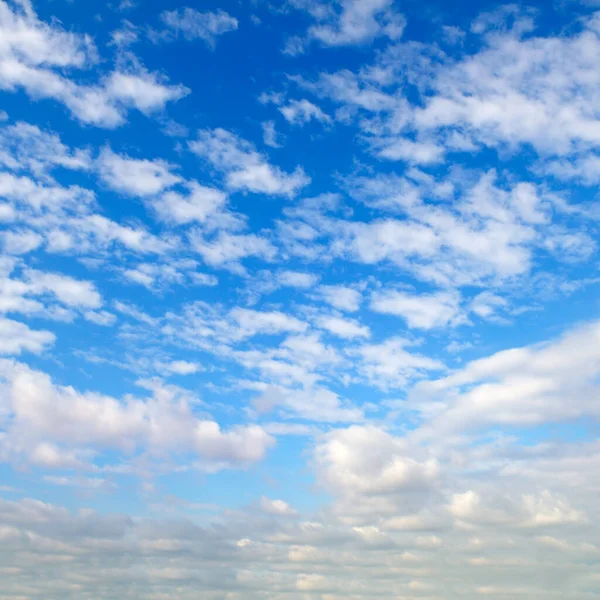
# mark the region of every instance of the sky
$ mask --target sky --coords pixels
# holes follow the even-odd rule
[[[598,249],[600,161],[600,1],[570,0],[524,3],[368,0],[110,0],[0,0],[0,600],[497,600],[600,599],[600,330]]]

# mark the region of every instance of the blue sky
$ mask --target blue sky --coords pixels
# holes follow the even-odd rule
[[[598,512],[600,329],[598,318],[598,184],[600,180],[600,4],[589,0],[520,4],[375,0],[302,0],[177,3],[125,0],[90,7],[79,0],[0,0],[0,576],[0,599],[38,598],[268,600],[406,599],[600,597]]]

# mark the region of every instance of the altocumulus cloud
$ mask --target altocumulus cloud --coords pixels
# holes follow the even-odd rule
[[[0,505],[0,599],[242,600],[388,600],[600,598],[598,387],[600,372],[597,257],[600,114],[600,15],[589,1],[533,8],[491,0],[471,6],[429,2],[426,12],[393,0],[308,0],[204,6],[118,2],[101,5],[0,0]]]

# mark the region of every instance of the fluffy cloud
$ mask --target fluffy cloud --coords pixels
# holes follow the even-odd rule
[[[566,333],[563,337],[548,343],[502,351],[486,358],[473,361],[461,369],[442,379],[421,383],[414,389],[414,399],[436,398],[439,413],[426,429],[428,433],[447,431],[463,431],[497,426],[512,427],[532,427],[545,423],[567,421],[585,416],[597,418],[599,414],[593,400],[597,392],[596,378],[598,373],[597,339],[600,335],[600,326],[595,322]]]
[[[0,142],[2,149],[0,156],[0,162],[8,169],[17,171],[26,170],[39,177],[47,175],[53,170],[60,167],[76,170],[88,170],[91,166],[91,156],[89,151],[81,149],[72,149],[65,145],[55,133],[45,131],[34,125],[23,122],[17,122],[16,124],[0,129]]]
[[[214,166],[218,170],[225,173],[225,182],[230,189],[270,195],[293,196],[311,181],[299,166],[293,173],[286,173],[277,167],[270,164],[264,156],[257,152],[253,145],[230,132],[222,129],[198,131],[198,140],[189,143],[191,150]]]
[[[392,515],[403,509],[408,512],[413,511],[420,501],[422,491],[433,488],[440,475],[440,466],[434,458],[417,459],[412,456],[404,441],[374,427],[353,426],[347,429],[335,431],[323,437],[316,449],[315,456],[318,477],[321,485],[338,497],[338,509],[350,518],[361,519],[361,512],[368,519],[372,511],[377,515]]]
[[[380,313],[399,316],[405,319],[409,327],[413,328],[428,329],[458,324],[462,317],[460,309],[460,296],[450,292],[440,292],[432,294],[411,294],[399,291],[386,291],[374,294],[371,301],[371,309]]]
[[[329,317],[320,317],[317,322],[320,327],[341,338],[349,339],[365,337],[369,338],[370,334],[369,328],[354,320],[341,318],[333,316]]]
[[[168,29],[163,32],[157,34],[157,39],[168,39],[180,36],[189,41],[201,39],[210,47],[214,47],[219,36],[231,31],[235,31],[238,27],[238,21],[223,10],[219,10],[215,12],[201,12],[192,8],[185,7],[180,9],[161,13],[160,18]]]
[[[228,197],[221,191],[214,188],[204,186],[192,181],[189,185],[189,193],[184,195],[174,191],[165,192],[160,198],[153,202],[153,206],[162,220],[179,225],[194,223],[206,223],[212,219],[219,218],[220,225],[225,226],[230,224],[234,226],[238,224],[232,215],[226,215],[223,211]]]
[[[89,36],[67,32],[55,24],[51,25],[39,20],[33,11],[13,9],[3,0],[0,6],[0,35],[3,41],[0,47],[0,88],[10,92],[22,88],[32,97],[54,99],[64,104],[76,118],[85,123],[111,128],[123,124],[127,110],[134,108],[145,114],[149,114],[164,107],[169,102],[181,98],[190,91],[182,86],[171,86],[160,81],[157,75],[141,69],[136,72],[114,71],[97,85],[80,84],[60,73],[65,69],[85,69],[98,61],[97,52],[94,43]]]
[[[25,350],[36,354],[40,353],[53,344],[55,340],[55,335],[49,331],[39,330],[32,330],[26,324],[0,317],[0,354],[7,355],[19,355]]]
[[[141,197],[156,195],[166,189],[181,181],[180,177],[172,173],[173,166],[160,160],[152,161],[145,159],[133,159],[129,157],[116,154],[109,148],[104,148],[97,160],[97,167],[101,179],[109,188],[126,195]]]
[[[291,54],[297,54],[303,52],[306,45],[312,41],[318,42],[326,46],[342,46],[366,43],[380,36],[386,36],[394,40],[401,36],[404,28],[404,18],[394,11],[392,0],[347,0],[337,1],[329,4],[314,0],[293,0],[289,3],[296,8],[306,10],[317,22],[309,27],[306,38],[294,37],[288,40],[284,52]]]
[[[157,457],[173,452],[194,452],[212,468],[228,465],[242,465],[260,460],[274,443],[273,439],[258,426],[238,426],[224,432],[217,423],[208,419],[198,419],[193,414],[188,396],[179,394],[177,389],[152,386],[154,396],[144,399],[129,397],[123,401],[93,392],[78,393],[75,389],[54,384],[49,376],[20,364],[4,360],[0,365],[2,381],[2,405],[10,416],[10,427],[2,440],[3,452],[17,459],[33,460],[38,463],[64,465],[63,459],[50,459],[51,453],[73,452],[82,455],[112,450],[131,453],[137,450],[144,450]]]
[[[232,48],[260,36],[253,57],[287,40],[288,54],[315,50],[279,69],[266,59],[247,81],[243,57],[218,70],[221,36],[238,28],[237,20],[223,11],[172,7],[146,19],[130,0],[98,8],[98,48],[76,19],[79,8],[52,4],[56,19],[40,20],[27,0],[0,1],[0,88],[13,94],[7,114],[0,113],[0,355],[0,458],[11,481],[0,489],[0,593],[12,598],[104,597],[196,600],[284,600],[506,598],[590,600],[598,595],[598,501],[598,324],[594,319],[598,214],[592,187],[597,181],[597,51],[600,18],[583,5],[535,11],[510,5],[453,28],[418,14],[418,40],[390,0],[290,0],[277,7],[255,4]],[[190,91],[171,82],[173,62],[191,45],[147,46],[153,42],[194,41],[215,50],[206,66],[188,74],[191,88],[215,87],[215,98],[169,106]],[[109,10],[129,18],[111,31]],[[99,132],[85,124],[114,128],[132,117],[121,131]],[[230,494],[231,467],[244,492]],[[302,198],[310,171],[316,191]],[[51,100],[75,119],[66,122]],[[573,314],[590,320],[573,327]]]
[[[285,501],[276,499],[275,500],[262,496],[260,503],[261,508],[265,513],[277,516],[293,516],[297,514],[297,511],[287,503]]]
[[[351,312],[355,312],[359,309],[362,299],[362,294],[356,289],[340,285],[320,285],[317,291],[325,302],[333,307],[343,311]]]

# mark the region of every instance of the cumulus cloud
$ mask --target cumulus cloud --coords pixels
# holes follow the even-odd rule
[[[378,598],[395,600],[494,597],[588,600],[598,592],[597,474],[600,468],[600,444],[596,438],[600,328],[594,319],[572,327],[574,313],[594,317],[598,215],[592,189],[598,180],[597,50],[600,18],[580,4],[573,24],[515,5],[492,10],[461,29],[419,19],[419,37],[402,40],[404,20],[390,0],[291,0],[278,8],[255,5],[250,35],[286,37],[288,55],[322,47],[301,59],[286,58],[285,74],[262,64],[247,90],[236,90],[228,71],[215,72],[215,102],[202,103],[200,132],[188,143],[193,124],[183,104],[170,116],[164,109],[190,91],[142,65],[142,33],[155,42],[199,41],[211,48],[239,24],[226,12],[173,7],[157,16],[160,32],[123,22],[111,33],[103,11],[133,8],[131,1],[100,10],[98,47],[56,2],[57,19],[40,20],[28,0],[0,1],[0,88],[23,100],[0,116],[0,397],[0,460],[15,483],[1,488],[0,521],[2,595],[12,598],[133,597],[223,600]],[[243,495],[227,494],[228,477],[215,472],[242,468]],[[125,496],[136,505],[135,517],[110,513]],[[75,122],[56,123],[51,103],[64,106]],[[310,180],[299,162],[308,161],[317,192],[298,198]],[[115,128],[132,117],[126,129],[102,135],[87,125]],[[252,126],[245,139],[225,128]],[[141,115],[159,116],[147,132]],[[191,45],[174,44],[161,49],[180,53]],[[274,123],[287,127],[285,141]]]
[[[19,355],[24,351],[28,351],[37,354],[41,353],[53,344],[55,340],[55,336],[52,332],[43,330],[32,330],[25,324],[13,320],[0,317],[0,354],[7,355]]]
[[[359,308],[362,301],[362,294],[356,289],[340,285],[320,285],[316,292],[322,297],[323,301],[335,308],[343,311],[352,312],[356,312]]]
[[[194,222],[203,224],[220,216],[220,225],[237,225],[235,218],[231,215],[225,215],[224,210],[227,201],[227,197],[225,193],[217,189],[201,185],[192,181],[189,185],[189,193],[185,195],[174,191],[167,191],[156,200],[152,204],[160,218],[167,222],[182,226]]]
[[[376,506],[376,514],[390,516],[403,509],[408,512],[413,509],[415,501],[420,502],[421,493],[435,486],[441,472],[440,466],[434,458],[417,459],[412,457],[403,440],[371,426],[353,426],[347,429],[340,429],[324,436],[315,451],[317,473],[320,483],[330,492],[336,495],[340,504],[338,508],[343,514],[360,520],[362,512],[368,520],[369,514]]]
[[[285,501],[276,499],[271,499],[263,496],[260,502],[260,506],[263,511],[268,514],[278,516],[293,516],[297,514],[297,511]]]
[[[249,142],[224,129],[199,130],[197,140],[190,143],[190,149],[199,156],[207,161],[215,168],[224,173],[227,186],[233,190],[280,196],[293,196],[310,182],[310,178],[306,175],[301,167],[297,167],[292,173],[288,173],[269,163],[265,156],[256,151],[255,147]]]
[[[95,45],[89,36],[67,32],[55,23],[51,25],[39,20],[32,10],[18,10],[3,1],[0,5],[0,35],[3,41],[0,47],[0,88],[11,93],[22,88],[32,98],[54,99],[63,104],[80,121],[102,127],[112,128],[123,124],[128,110],[136,109],[147,115],[161,109],[169,102],[179,99],[189,92],[184,86],[174,86],[161,82],[159,76],[140,68],[136,72],[114,71],[96,84],[80,83],[62,74],[66,70],[86,69],[99,61]]]
[[[371,300],[371,309],[376,312],[398,316],[405,319],[409,327],[413,328],[428,329],[457,324],[464,320],[460,307],[460,296],[451,292],[440,292],[432,294],[412,294],[400,291],[394,291],[390,290],[374,294]]]
[[[225,33],[237,30],[239,21],[223,10],[201,12],[193,8],[185,7],[175,10],[162,12],[160,16],[161,20],[168,29],[155,35],[158,40],[166,40],[175,39],[180,36],[189,41],[199,39],[205,42],[209,47],[214,48],[217,38]]]
[[[367,338],[370,336],[370,332],[369,328],[352,319],[345,319],[333,316],[329,317],[325,316],[318,319],[318,325],[332,334],[345,339],[349,339],[365,337]]]
[[[125,195],[141,197],[157,195],[157,194],[181,181],[181,177],[172,173],[173,166],[160,160],[135,159],[114,153],[110,148],[106,147],[102,151],[97,160],[97,167],[100,178],[110,188]]]
[[[560,338],[544,344],[511,349],[468,363],[464,368],[441,379],[418,384],[413,392],[415,400],[419,397],[435,397],[439,404],[439,413],[427,429],[429,433],[442,431],[461,431],[494,426],[515,427],[530,427],[552,422],[561,422],[586,416],[597,417],[598,413],[593,401],[596,393],[597,359],[596,340],[600,334],[600,326],[595,322],[568,332]]]
[[[404,28],[404,18],[394,10],[392,0],[351,0],[337,1],[329,4],[314,0],[294,0],[289,3],[295,8],[307,11],[316,23],[310,26],[305,38],[295,37],[288,40],[284,52],[291,54],[297,54],[302,53],[310,42],[315,41],[326,46],[341,46],[362,44],[372,41],[375,37],[385,36],[395,40],[401,36]]]
[[[192,452],[207,462],[207,468],[217,468],[228,465],[242,465],[260,460],[274,443],[273,439],[257,425],[237,426],[224,431],[214,420],[195,418],[190,404],[191,398],[178,392],[177,388],[152,386],[154,396],[142,399],[127,397],[122,402],[112,397],[92,392],[79,392],[72,388],[55,384],[47,374],[30,369],[26,365],[4,361],[0,365],[2,381],[2,405],[11,417],[9,430],[2,440],[3,452],[13,455],[15,460],[33,460],[38,463],[64,465],[64,460],[58,457],[70,452],[82,455],[110,450],[129,452],[144,450],[155,456],[162,456],[174,452]]]

